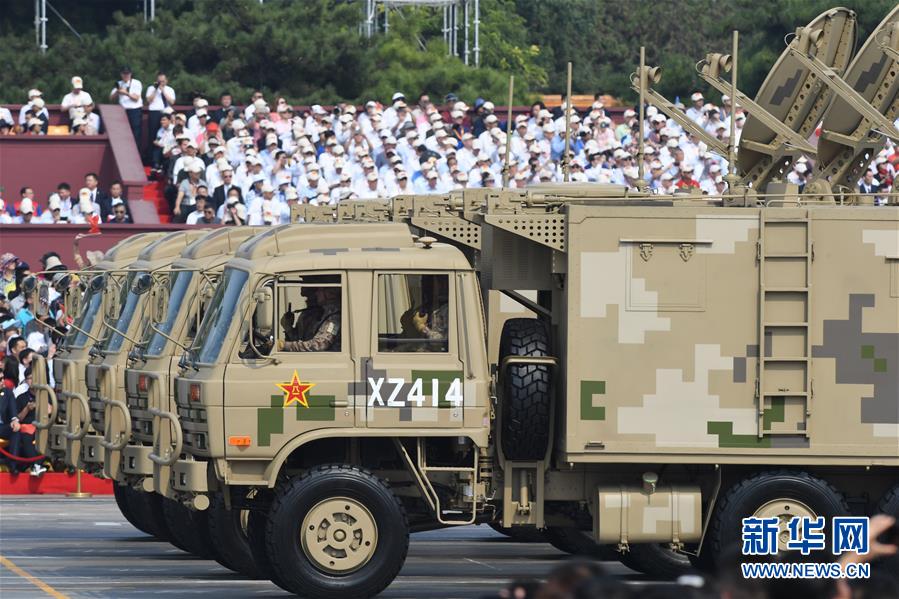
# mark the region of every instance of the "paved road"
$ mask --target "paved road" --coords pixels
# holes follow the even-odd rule
[[[248,580],[208,560],[197,559],[165,543],[156,541],[131,527],[120,514],[112,498],[74,499],[34,496],[0,499],[0,554],[4,558],[0,567],[0,596],[13,598],[68,597],[124,598],[166,594],[171,596],[214,595],[217,599],[245,597],[289,597],[271,582]],[[413,534],[408,558],[397,580],[381,595],[386,598],[472,598],[489,594],[512,580],[544,577],[568,557],[547,544],[526,544],[514,542],[484,526],[474,526]],[[642,578],[621,564],[606,563],[611,573],[641,585]]]

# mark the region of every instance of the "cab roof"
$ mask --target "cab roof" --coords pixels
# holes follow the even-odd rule
[[[180,257],[185,259],[196,260],[207,258],[223,254],[233,254],[243,242],[252,237],[267,230],[270,227],[236,227],[230,226],[212,230],[205,235],[191,242],[181,253]]]
[[[407,225],[399,223],[357,223],[353,224],[298,224],[277,226],[243,243],[235,255],[239,259],[254,262],[253,269],[274,272],[302,269],[420,269],[470,270],[471,267],[461,250],[449,244],[432,243],[428,249],[414,237]]]
[[[133,235],[123,239],[118,242],[104,254],[103,259],[95,265],[86,268],[85,270],[112,270],[125,267],[131,262],[137,259],[140,252],[150,244],[164,236],[165,232],[146,232]]]
[[[177,231],[165,234],[148,245],[139,253],[137,259],[127,267],[131,270],[153,270],[171,262],[192,242],[208,234],[208,230],[199,229]]]

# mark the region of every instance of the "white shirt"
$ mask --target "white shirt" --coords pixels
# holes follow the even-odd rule
[[[195,210],[188,214],[185,221],[187,225],[196,225],[199,219],[203,217],[203,211]]]
[[[65,95],[61,103],[61,108],[68,111],[70,118],[73,118],[73,109],[82,107],[93,103],[92,97],[85,91],[81,89],[80,93],[71,92]]]
[[[126,90],[130,93],[136,94],[139,99],[134,100],[126,94],[117,94],[118,103],[125,109],[133,109],[142,108],[143,104],[141,97],[142,89],[143,89],[142,84],[138,79],[131,78],[125,86]],[[113,94],[117,88],[114,88],[112,91]]]
[[[28,111],[33,108],[33,103],[29,102],[20,108],[19,117],[18,121],[20,125],[26,125],[26,115]],[[12,116],[6,108],[0,108],[0,120],[6,120],[12,124]],[[46,117],[49,121],[49,113],[46,106],[38,112],[38,117],[42,115]],[[4,118],[4,111],[7,116]]]
[[[145,95],[147,99],[147,106],[149,111],[162,111],[166,106],[163,97],[168,101],[168,107],[174,104],[176,96],[173,88],[167,85],[158,89],[154,84],[147,88]],[[151,101],[151,94],[153,97]]]

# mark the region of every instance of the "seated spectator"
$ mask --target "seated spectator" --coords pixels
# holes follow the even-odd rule
[[[112,199],[112,214],[109,220],[109,224],[132,224],[133,222],[131,217],[128,213],[124,201],[120,198]]]
[[[108,222],[114,222],[120,224],[133,223],[133,219],[130,211],[130,207],[127,200],[123,194],[123,186],[121,182],[116,180],[110,185],[109,194],[109,200],[112,212],[108,219]]]
[[[76,224],[89,224],[91,216],[100,216],[100,209],[99,205],[91,200],[92,195],[90,189],[85,187],[79,191],[79,201],[78,205],[74,207],[71,219],[71,223]]]
[[[89,198],[91,202],[96,208],[93,214],[99,214],[102,220],[107,220],[111,211],[111,204],[109,195],[99,188],[99,177],[95,172],[90,172],[85,175],[84,182],[86,187],[81,190],[87,189],[89,193]]]
[[[18,212],[20,214],[14,219],[14,223],[19,224],[30,224],[40,222],[34,219],[34,209],[33,202],[30,198],[26,198],[21,201]]]
[[[201,179],[201,174],[205,171],[205,167],[201,159],[196,158],[192,158],[185,167],[187,174],[187,178],[182,181],[178,187],[178,192],[174,207],[175,222],[184,223],[188,214],[192,211],[196,201],[200,186],[206,187],[206,182]]]
[[[216,216],[220,222],[225,223],[226,221],[226,214],[233,211],[238,204],[245,205],[243,201],[242,195],[239,187],[233,186],[228,190],[228,195],[224,203],[216,208]]]
[[[93,103],[93,101],[89,93],[83,90],[83,82],[82,78],[78,76],[74,76],[71,80],[72,91],[64,96],[61,102],[61,108],[68,113],[70,121],[73,121],[76,116],[76,109],[81,108]]]
[[[202,221],[205,217],[207,208],[209,208],[214,219],[215,212],[213,207],[210,202],[207,202],[208,197],[204,194],[198,194],[195,199],[194,210],[189,213],[184,222],[189,225],[195,225]]]
[[[58,194],[59,193],[53,193],[48,200],[48,207],[40,219],[39,222],[43,224],[68,224],[68,217],[62,217],[62,203]]]

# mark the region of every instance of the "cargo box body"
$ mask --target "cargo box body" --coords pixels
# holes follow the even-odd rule
[[[557,448],[568,463],[628,461],[771,464],[899,464],[899,209],[891,207],[810,207],[728,208],[695,206],[643,207],[570,205],[567,214],[567,285],[561,293],[565,307],[559,327],[566,413]]]

